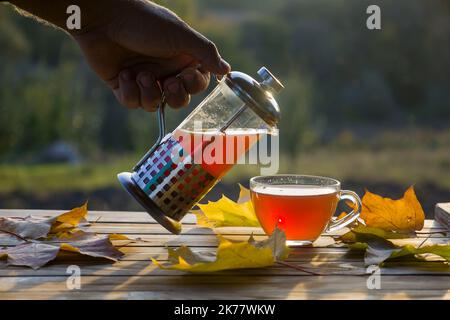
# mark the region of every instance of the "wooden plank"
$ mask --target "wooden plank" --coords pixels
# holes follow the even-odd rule
[[[341,270],[346,271],[353,269],[355,266],[362,267],[364,259],[363,255],[349,257],[345,254],[339,255],[331,255],[327,253],[327,257],[321,260],[317,259],[312,261],[312,259],[316,259],[315,255],[309,256],[305,255],[291,256],[285,261],[289,263],[300,264],[309,264],[318,268],[320,274],[320,267],[333,263],[342,265]],[[62,255],[57,258],[57,263],[66,265],[79,263],[96,265],[97,264],[103,264],[106,266],[111,264],[111,261],[78,255]],[[123,262],[144,262],[150,264],[152,258],[162,261],[167,260],[167,253],[162,253],[156,254],[137,252],[128,253],[120,260]],[[450,267],[440,262],[432,262],[436,265],[429,265],[434,268],[434,271],[438,269],[444,273],[449,275]],[[409,266],[415,266],[419,268],[423,266],[428,271],[429,269],[425,262],[417,262],[415,265],[413,262],[409,262]],[[3,270],[11,268],[6,266],[5,262],[0,262],[0,275],[3,274]],[[424,273],[419,270],[418,269],[417,274]],[[43,269],[47,269],[46,265]],[[406,262],[404,265],[408,265]]]
[[[67,271],[67,267],[71,265],[75,265],[79,266],[83,276],[138,276],[144,277],[167,276],[190,276],[192,275],[179,271],[169,271],[160,269],[152,264],[150,260],[140,261],[121,261],[114,263],[96,262],[91,259],[89,260],[59,261],[54,262],[43,268],[36,270],[28,268],[12,266],[5,267],[5,262],[0,262],[0,277],[43,277],[68,276]],[[363,276],[368,274],[367,269],[364,265],[363,260],[361,260],[351,262],[347,261],[315,262],[306,261],[302,262],[295,261],[291,261],[292,265],[300,267],[307,271],[311,271],[323,275]],[[450,275],[450,269],[442,263],[430,262],[419,262],[399,263],[389,263],[387,266],[380,269],[381,275],[396,275],[400,276],[409,275],[426,275],[433,276]],[[254,269],[245,269],[234,271],[226,271],[213,273],[217,276],[234,274],[253,276],[257,275],[276,276],[310,276],[307,272],[283,265],[277,264],[268,268]]]
[[[164,262],[167,258],[166,246],[176,247],[184,243],[200,251],[211,251],[218,245],[215,232],[226,234],[227,238],[240,241],[247,240],[250,233],[254,233],[257,240],[266,238],[260,228],[219,228],[214,230],[196,227],[194,215],[187,215],[183,235],[171,235],[144,212],[131,212],[91,211],[88,220],[95,223],[87,229],[100,233],[122,233],[145,240],[120,248],[126,255],[122,261],[112,263],[72,254],[63,254],[60,259],[39,270],[19,267],[6,266],[5,261],[0,261],[0,299],[32,298],[37,299],[113,299],[125,298],[146,299],[182,299],[187,297],[195,299],[251,299],[255,298],[290,299],[357,299],[449,298],[449,267],[437,262],[395,263],[381,269],[382,279],[382,290],[368,290],[366,286],[367,274],[361,253],[344,248],[322,247],[330,243],[328,235],[321,237],[314,247],[293,248],[287,263],[305,268],[310,271],[322,273],[322,276],[311,276],[307,273],[284,265],[276,265],[268,268],[228,271],[211,274],[195,275],[172,271],[161,270],[150,263],[150,256]],[[393,240],[399,245],[410,243],[416,245],[438,243],[448,243],[449,239],[437,234],[425,234],[442,230],[442,226],[433,221],[426,220],[424,229],[418,238]],[[66,267],[71,264],[79,265],[82,272],[82,291],[71,291],[66,289]],[[36,215],[54,215],[64,211],[30,210],[0,210],[0,216],[17,216]],[[0,234],[0,246],[11,245],[18,242],[8,235]]]
[[[149,214],[143,211],[89,211],[88,216],[88,222],[115,223],[131,223],[154,224],[158,224]],[[48,210],[26,209],[0,209],[0,217],[9,217],[13,216],[20,217],[24,217],[29,215],[52,216],[63,213],[68,210]],[[424,229],[421,231],[426,231],[429,229],[443,229],[443,226],[436,222],[435,220],[427,219],[424,223]],[[196,224],[196,218],[194,214],[187,214],[181,222],[186,225]]]
[[[119,224],[111,223],[93,223],[89,228],[89,230],[99,233],[109,233],[134,234],[166,234],[169,232],[161,226],[154,224],[135,224],[123,223]],[[195,225],[185,225],[183,228],[183,233],[196,234],[200,235],[217,233],[225,236],[230,235],[266,235],[262,228],[254,227],[231,227],[209,228],[199,227]],[[439,233],[439,231],[444,229],[424,229],[422,231],[417,233],[417,237],[422,238],[432,237],[433,238],[439,238],[446,237],[446,233]]]
[[[133,234],[132,237],[136,239],[140,239],[143,241],[135,243],[145,246],[154,247],[163,247],[167,246],[172,247],[177,247],[181,245],[186,245],[192,247],[215,247],[219,243],[215,234],[205,234],[201,235],[195,234],[183,234],[179,235],[163,234]],[[394,244],[401,245],[409,244],[417,246],[419,245],[446,244],[450,243],[448,238],[411,238],[407,239],[395,239],[391,240]],[[0,233],[0,247],[5,246],[16,245],[19,241],[10,235]],[[314,244],[315,246],[322,247],[330,244],[329,237],[320,237]],[[250,237],[247,235],[228,235],[227,239],[235,241],[246,241]],[[267,238],[267,236],[256,235],[253,237],[257,240],[262,240]]]
[[[289,256],[289,258],[285,261],[299,263],[309,263],[313,265],[318,266],[328,263],[338,263],[347,264],[349,269],[354,265],[360,266],[363,263],[364,255],[361,251],[348,251],[347,249],[339,250],[325,250],[325,248],[319,248],[319,250],[305,250],[293,251]],[[119,249],[126,254],[120,261],[142,261],[150,263],[151,257],[161,261],[167,260],[167,249],[158,247],[154,248],[150,247],[124,247]],[[64,263],[68,264],[80,262],[84,262],[84,264],[97,264],[102,263],[106,266],[112,262],[104,262],[107,261],[72,253],[64,253],[59,255],[58,259],[59,263]],[[214,248],[196,248],[195,252],[209,252],[214,251]],[[2,270],[3,269],[7,269],[6,264],[0,263],[0,275]],[[419,267],[423,262],[415,264]],[[450,269],[447,265],[446,269],[450,272]]]
[[[158,299],[210,299],[304,299],[312,296],[326,298],[330,298],[336,295],[343,298],[354,299],[353,293],[365,293],[365,298],[387,299],[392,296],[407,298],[411,296],[418,298],[426,298],[445,299],[449,297],[448,276],[393,276],[385,275],[381,277],[381,290],[367,290],[367,276],[292,276],[288,278],[275,276],[270,277],[258,275],[253,276],[232,274],[230,275],[205,275],[148,277],[134,276],[83,276],[81,280],[81,288],[80,293],[99,292],[96,299],[103,299],[110,298],[110,292],[132,292],[137,298],[140,292],[147,292],[146,298],[152,297]],[[8,298],[14,291],[22,299],[27,298],[29,293],[39,293],[48,299],[73,298],[73,294],[77,292],[68,290],[66,285],[67,277],[3,277],[0,286],[0,298]]]
[[[363,253],[360,251],[351,251],[345,248],[306,248],[304,249],[292,250],[289,257],[288,261],[302,261],[306,262],[311,261],[317,262],[334,261],[344,261],[349,262],[356,261],[358,262],[363,260]],[[150,261],[150,257],[156,258],[159,260],[166,260],[167,254],[167,248],[161,247],[156,247],[126,246],[119,249],[126,254],[122,259],[124,261]],[[95,264],[95,259],[89,257],[83,258],[82,255],[71,253],[61,253],[61,260],[65,259],[68,261],[84,260],[89,261],[94,261]],[[195,252],[209,252],[217,250],[213,247],[196,247]]]
[[[308,291],[288,293],[281,295],[272,294],[268,299],[307,300],[376,300],[382,299],[387,300],[431,299],[450,300],[450,292],[444,293],[440,291],[430,290],[410,290],[406,291],[386,290],[379,292],[379,290],[366,291],[336,292],[329,293],[323,292]],[[71,291],[65,290],[66,291],[30,292],[20,292],[20,299],[47,300],[65,300],[69,299],[88,300],[122,300],[126,299],[139,300],[165,300],[176,299],[185,300],[186,296],[164,292],[146,291],[112,291],[108,292],[102,291],[81,291],[75,290]],[[257,295],[253,295],[241,296],[229,291],[219,294],[215,294],[211,296],[203,296],[196,293],[188,292],[189,299],[206,299],[239,300],[264,299]],[[19,292],[0,292],[0,299],[5,300],[14,300],[18,299]]]
[[[349,264],[354,263],[359,263],[363,261],[363,255],[360,253],[352,253],[344,251],[346,252],[338,252],[312,253],[306,252],[302,254],[291,254],[287,261],[294,262],[309,262],[314,261],[315,264],[335,261],[344,262]],[[167,259],[167,250],[163,248],[121,248],[121,251],[127,254],[120,261],[144,261],[150,263],[150,258],[154,258],[158,260],[163,261]],[[103,262],[105,265],[105,260],[98,260],[94,258],[81,256],[83,255],[68,253],[66,254],[61,254],[58,259],[61,263],[75,263],[78,261],[84,261],[87,265],[90,261],[93,264]],[[195,249],[199,252],[211,251],[211,248]],[[7,269],[6,265],[0,263],[0,275],[1,273],[1,269]],[[132,250],[134,249],[158,249],[156,250]]]
[[[207,286],[213,289],[215,284],[225,287],[246,287],[245,284],[257,287],[262,287],[277,284],[281,288],[294,287],[298,284],[312,284],[314,289],[324,291],[328,289],[351,290],[366,289],[366,280],[368,275],[346,277],[336,276],[306,276],[302,275],[286,277],[282,276],[267,277],[263,275],[238,274],[234,271],[222,274],[194,275],[181,276],[176,275],[152,276],[145,277],[139,276],[128,277],[128,275],[122,276],[82,276],[82,285],[86,291],[95,290],[109,290],[115,286],[121,285],[120,289],[128,291],[134,290],[151,289],[147,286],[153,286],[156,291],[174,290],[169,287],[177,287],[180,292],[188,286]],[[382,276],[382,286],[384,290],[438,290],[449,291],[448,276],[423,276],[419,277],[407,275],[403,276],[391,275]],[[51,277],[4,277],[0,285],[0,291],[18,291],[22,290],[41,291],[65,290],[68,275]],[[322,282],[322,286],[316,286],[316,282]]]
[[[88,211],[88,221],[92,222],[99,221],[113,223],[119,223],[123,222],[132,223],[147,223],[158,224],[147,212],[141,211]],[[69,210],[48,210],[26,209],[0,209],[0,216],[7,217],[15,216],[16,217],[25,217],[30,215],[37,216],[54,216],[65,212]],[[185,224],[196,224],[196,218],[194,214],[188,214],[183,218],[182,223]]]
[[[435,220],[448,229],[450,228],[450,203],[438,203],[435,208]]]
[[[119,224],[103,223],[95,223],[89,226],[89,230],[99,233],[110,233],[133,234],[168,234],[168,231],[160,225],[152,224],[133,224],[123,223]],[[183,233],[188,233],[194,235],[205,235],[217,233],[224,235],[246,235],[248,236],[252,234],[259,235],[266,235],[262,228],[252,227],[230,227],[212,228],[199,227],[195,225],[185,225],[183,228]]]
[[[193,247],[213,247],[217,246],[216,234],[212,231],[208,229],[204,229],[204,231],[195,232],[187,234],[178,235],[171,235],[166,232],[150,234],[151,233],[133,233],[121,232],[132,239],[137,239],[137,242],[130,243],[126,246],[159,247],[176,247],[184,244]],[[400,239],[396,239],[390,240],[399,245],[410,244],[414,245],[447,244],[450,242],[449,237],[445,238],[440,234],[420,235],[416,238]],[[6,234],[0,232],[0,247],[7,247],[16,245],[23,242],[12,235]],[[314,247],[337,247],[333,245],[333,238],[328,236],[322,236],[314,242]],[[218,232],[228,239],[240,241],[248,240],[250,234],[235,234],[231,233],[225,234]],[[268,237],[261,234],[254,234],[254,238],[258,240],[262,240]]]
[[[124,223],[119,224],[111,223],[98,223],[100,222],[89,225],[87,230],[102,234],[118,233],[131,235],[136,234],[168,234],[167,230],[162,227],[162,226],[154,224]],[[183,229],[183,234],[200,235],[220,234],[223,235],[243,235],[250,236],[251,234],[258,235],[265,235],[265,232],[261,228],[253,227],[231,227],[209,228],[199,227],[195,225],[186,225]],[[416,235],[420,238],[435,237],[441,238],[446,237],[444,233],[439,233],[438,229],[428,230],[425,229]]]

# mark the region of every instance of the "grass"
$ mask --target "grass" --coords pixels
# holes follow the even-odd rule
[[[394,182],[407,185],[430,182],[442,188],[450,189],[450,148],[437,150],[423,150],[419,149],[407,150],[373,151],[369,150],[353,151],[326,151],[322,150],[316,153],[302,155],[292,166],[308,172],[334,176],[340,179],[349,179],[360,181],[382,182],[387,181]]]
[[[133,156],[126,156],[128,157],[117,158],[103,162],[87,162],[79,165],[63,164],[27,165],[0,165],[0,193],[6,193],[18,191],[24,192],[28,192],[39,195],[46,194],[57,191],[69,191],[80,190],[89,191],[102,188],[114,186],[118,186],[116,175],[120,172],[129,170],[137,159]]]
[[[412,184],[427,183],[431,182],[439,187],[450,190],[450,149],[444,147],[431,149],[419,146],[414,148],[402,149],[376,150],[362,149],[358,150],[329,148],[304,152],[294,159],[286,155],[281,157],[280,173],[293,173],[310,174],[330,176],[342,180],[377,182],[393,182],[407,186]],[[87,192],[108,187],[119,187],[116,174],[123,171],[129,171],[137,160],[137,156],[130,155],[103,161],[88,162],[78,165],[59,164],[55,165],[0,165],[0,195],[17,191],[39,195],[50,194],[54,192],[83,190]],[[233,168],[223,180],[228,183],[234,183],[240,181],[246,181],[249,177],[260,174],[259,168],[254,165],[240,166]]]

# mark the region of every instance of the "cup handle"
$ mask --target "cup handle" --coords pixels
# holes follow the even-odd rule
[[[346,200],[350,200],[355,206],[353,210],[344,217],[330,222],[327,227],[326,232],[331,232],[336,231],[350,224],[356,220],[359,216],[361,211],[362,205],[361,200],[358,195],[354,192],[349,190],[341,190],[340,195],[339,201]]]

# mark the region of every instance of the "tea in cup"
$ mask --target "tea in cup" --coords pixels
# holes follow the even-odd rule
[[[361,200],[355,192],[347,190],[341,190],[341,183],[335,179],[324,177],[292,174],[293,175],[254,176],[250,181],[251,198],[255,212],[260,223],[266,234],[270,235],[273,231],[277,227],[285,232],[288,245],[293,246],[311,245],[323,232],[335,231],[350,224],[358,218],[361,208]],[[332,219],[340,200],[348,200],[354,203],[354,210],[339,220]]]

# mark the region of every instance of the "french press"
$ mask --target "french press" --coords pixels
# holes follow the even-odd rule
[[[132,172],[125,172],[118,174],[118,179],[123,186],[152,217],[173,234],[181,233],[181,220],[221,178],[233,165],[219,166],[209,165],[195,160],[198,153],[201,153],[211,140],[206,139],[188,148],[181,137],[180,132],[189,133],[188,137],[212,136],[221,138],[231,136],[237,132],[245,132],[249,134],[276,134],[280,115],[279,107],[273,96],[283,90],[283,85],[271,74],[267,68],[263,67],[257,72],[263,81],[259,82],[248,75],[234,70],[221,79],[212,91],[172,133],[165,134],[164,100],[158,108],[159,136],[155,144],[134,167]]]

